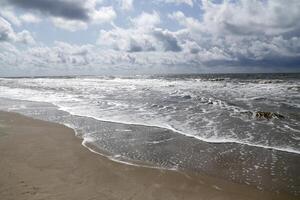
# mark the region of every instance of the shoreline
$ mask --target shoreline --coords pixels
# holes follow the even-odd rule
[[[127,126],[136,126],[150,128],[154,128],[158,129],[165,130],[179,134],[185,137],[192,138],[208,144],[226,144],[243,145],[247,146],[251,148],[260,148],[266,150],[273,150],[278,151],[284,153],[299,155],[300,155],[300,150],[299,150],[292,148],[288,148],[272,146],[269,146],[258,144],[234,140],[223,141],[215,141],[210,139],[206,139],[202,137],[200,137],[181,131],[169,126],[153,125],[123,121],[113,120],[103,119],[88,115],[81,115],[64,110],[60,105],[55,104],[48,102],[40,101],[36,101],[22,100],[11,98],[6,98],[0,97],[0,100],[13,101],[33,102],[39,104],[48,104],[56,108],[60,111],[68,113],[70,115],[78,117],[84,117],[105,123],[120,124]],[[75,129],[70,126],[66,125],[68,124],[58,122],[54,122],[62,125],[72,129],[76,132]],[[0,110],[0,112],[11,112],[15,113],[20,114],[20,113],[13,111]],[[34,119],[38,119],[31,116],[27,116]],[[54,123],[51,121],[45,120],[52,123]]]
[[[296,199],[296,197],[285,194],[280,194],[272,193],[267,191],[263,192],[252,187],[227,181],[209,176],[175,171],[122,164],[111,160],[103,156],[92,153],[87,149],[81,145],[82,139],[75,136],[74,130],[63,125],[34,119],[15,113],[0,111],[0,154],[1,158],[0,165],[0,195],[3,200],[14,199],[14,200],[25,199],[223,199],[238,200],[263,199]]]
[[[246,142],[232,140],[226,141],[214,141],[200,137],[190,134],[184,132],[167,126],[166,127],[158,125],[151,125],[139,123],[134,123],[121,121],[107,120],[91,116],[87,116],[79,115],[72,113],[68,112],[69,114],[76,116],[91,118],[92,119],[106,123],[110,123],[121,124],[131,126],[142,126],[152,128],[157,128],[174,132],[182,135],[186,137],[188,137],[199,140],[199,141],[211,144],[228,144],[245,145],[251,147],[260,148],[264,149],[271,150],[279,151],[284,153],[288,153],[300,155],[300,150],[282,148],[278,147],[267,146],[258,144],[254,144]],[[61,109],[62,111],[67,112],[66,110]],[[54,105],[58,107],[60,106],[56,105]],[[73,127],[68,127],[71,128]]]

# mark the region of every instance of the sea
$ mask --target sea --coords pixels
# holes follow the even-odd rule
[[[197,74],[163,75],[107,76],[81,76],[0,78],[0,110],[20,113],[35,118],[63,124],[74,129],[77,136],[83,139],[82,144],[91,151],[105,156],[114,161],[132,165],[182,171],[192,173],[201,173],[236,182],[253,186],[261,190],[270,190],[278,192],[287,192],[296,195],[300,195],[300,73],[283,74]],[[269,112],[268,116],[258,113]]]

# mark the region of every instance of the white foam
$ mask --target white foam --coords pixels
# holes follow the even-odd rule
[[[295,132],[296,132],[300,133],[300,130],[299,129],[295,129],[287,125],[284,125],[284,127]]]
[[[82,143],[82,147],[83,146],[89,150],[91,152],[109,159],[109,160],[122,164],[138,167],[150,168],[155,169],[160,169],[174,171],[178,171],[178,168],[176,167],[167,168],[159,166],[147,165],[145,165],[141,163],[138,164],[132,161],[131,163],[129,160],[127,161],[122,160],[122,156],[120,155],[109,156],[98,152],[93,149],[89,147],[88,147],[87,143],[90,143],[85,139],[83,139]]]
[[[111,120],[100,118],[88,115],[84,115],[84,117],[87,117],[95,119],[101,121],[117,123],[120,123],[130,125],[140,125],[150,127],[154,127],[159,128],[168,129],[176,133],[179,133],[186,136],[190,137],[209,143],[233,143],[245,145],[267,149],[280,151],[292,153],[300,154],[300,151],[295,149],[283,147],[272,147],[264,145],[257,144],[253,144],[248,142],[243,141],[239,141],[229,138],[205,138],[187,133],[176,129],[169,125],[161,126],[163,125],[152,125],[140,123],[134,123],[125,121],[121,121]],[[72,115],[76,115],[78,114],[68,112]]]
[[[194,100],[194,89],[198,88],[201,93],[208,94],[212,93],[217,94],[216,97],[201,97],[206,101],[211,101],[214,105],[210,107],[204,107],[202,110],[208,113],[222,109],[235,114],[229,114],[233,117],[242,110],[238,107],[227,105],[226,101],[219,100],[223,95],[232,94],[235,99],[239,99],[244,101],[258,97],[267,97],[271,98],[275,95],[284,98],[287,94],[285,84],[259,84],[255,83],[243,84],[235,84],[228,82],[226,87],[221,87],[224,83],[201,80],[176,81],[144,79],[128,79],[120,78],[108,79],[86,78],[84,79],[25,79],[23,80],[15,79],[6,84],[7,79],[1,79],[0,86],[0,96],[17,99],[52,103],[57,106],[62,110],[74,115],[89,117],[99,120],[104,121],[164,128],[191,137],[210,143],[235,143],[264,148],[295,153],[300,153],[299,150],[287,147],[271,147],[266,145],[256,144],[250,140],[246,141],[238,140],[231,133],[230,138],[225,136],[211,137],[209,133],[203,133],[199,136],[197,131],[199,127],[191,127],[187,124],[197,122],[198,118],[191,115],[182,121],[176,121],[177,114],[184,114],[188,115],[189,109],[182,108],[181,110],[173,105],[168,105],[169,107],[178,109],[178,111],[173,111],[176,109],[166,109],[166,104],[161,107],[165,109],[158,110],[142,107],[145,105],[138,102],[130,102],[131,97],[143,95],[146,92],[157,92],[161,95],[168,95],[173,93],[176,87],[176,94],[183,95],[189,94]],[[214,129],[217,125],[213,119],[204,118],[202,115],[201,118],[205,123],[206,128]],[[274,126],[270,120],[269,124],[262,122],[255,122],[263,125]],[[128,102],[124,101],[123,95],[129,95]],[[97,108],[96,102],[99,101],[104,105]],[[14,86],[15,88],[2,86],[1,82],[7,85]],[[117,95],[110,99],[104,99],[110,95]],[[289,129],[298,133],[299,130]],[[248,120],[240,117],[241,120],[247,121]],[[148,103],[153,104],[150,102],[141,102]],[[147,88],[147,90],[142,89]]]

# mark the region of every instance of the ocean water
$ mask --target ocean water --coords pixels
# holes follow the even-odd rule
[[[53,103],[60,109],[75,115],[92,117],[101,120],[133,124],[137,124],[161,127],[173,130],[182,134],[188,135],[204,141],[217,143],[234,142],[291,152],[300,153],[300,74],[266,75],[260,74],[258,75],[193,75],[161,76],[109,77],[39,78],[5,79],[0,79],[0,97],[24,100]],[[269,120],[258,120],[249,112],[264,111],[280,113],[285,116],[284,120],[273,119]]]
[[[84,143],[89,143],[98,149],[110,155],[112,159],[129,162],[143,161],[155,166],[173,169],[184,168],[195,171],[199,171],[249,184],[255,184],[259,189],[268,184],[266,177],[274,180],[274,188],[280,188],[283,182],[295,193],[300,192],[300,188],[295,188],[300,182],[295,175],[299,175],[296,168],[300,166],[300,74],[221,74],[217,75],[180,75],[119,77],[107,76],[54,77],[0,78],[0,109],[18,112],[37,118],[63,123],[75,129],[79,135],[85,139]],[[254,115],[259,111],[278,113],[285,118],[259,119]],[[240,160],[238,166],[226,165],[235,159]],[[278,169],[278,161],[282,167]]]

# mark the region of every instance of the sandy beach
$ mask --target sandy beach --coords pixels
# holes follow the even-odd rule
[[[275,194],[270,192],[262,192],[254,188],[245,185],[241,185],[202,175],[186,174],[175,171],[164,170],[133,166],[117,163],[99,155],[92,153],[81,145],[81,139],[75,136],[73,130],[62,125],[36,120],[13,113],[0,112],[0,200],[19,200],[28,199],[32,200],[53,199],[57,200],[64,199],[80,200],[85,199],[89,200],[96,199],[126,200],[133,199],[162,199],[166,200],[179,199],[215,200],[272,199],[296,199],[296,197]]]

